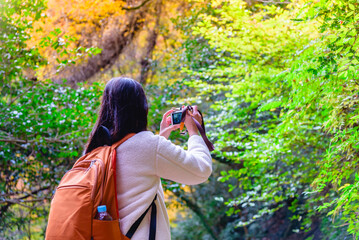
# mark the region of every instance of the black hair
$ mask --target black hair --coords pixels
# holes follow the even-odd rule
[[[98,118],[87,142],[85,153],[87,153],[98,147],[106,145],[111,145],[120,140],[128,134],[131,133],[138,133],[147,129],[147,122],[148,106],[146,96],[141,84],[132,79],[124,77],[118,77],[110,80],[106,85],[103,95]]]

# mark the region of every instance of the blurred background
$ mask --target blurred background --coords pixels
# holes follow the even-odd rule
[[[358,34],[359,6],[357,0],[130,0],[0,0],[0,214],[0,239],[44,239],[51,197],[62,176],[83,152],[84,145],[95,122],[102,92],[107,81],[113,77],[128,76],[140,82],[144,87],[150,104],[148,129],[158,134],[162,114],[170,108],[188,104],[197,105],[203,112],[209,137],[217,148],[212,152],[214,171],[207,183],[196,186],[187,186],[163,180],[171,223],[172,239],[237,240],[324,239],[358,239],[359,221],[358,131],[359,123]],[[171,135],[170,140],[186,147],[186,138],[177,133]]]

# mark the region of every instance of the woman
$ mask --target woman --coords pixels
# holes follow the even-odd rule
[[[117,155],[117,192],[121,231],[126,234],[133,224],[151,204],[156,194],[157,217],[156,240],[171,240],[169,222],[164,200],[164,195],[161,183],[161,177],[187,185],[199,184],[207,180],[212,170],[212,162],[210,153],[202,138],[198,135],[195,123],[189,117],[185,119],[185,125],[189,133],[188,150],[186,151],[167,140],[172,131],[178,129],[179,125],[170,125],[166,120],[173,110],[168,111],[164,114],[160,127],[160,135],[155,135],[147,130],[147,121],[148,107],[146,97],[142,86],[137,82],[131,79],[122,77],[111,79],[106,85],[98,118],[87,145],[86,153],[106,143],[105,139],[99,142],[98,133],[103,125],[108,129],[111,137],[110,144],[117,142],[129,133],[137,133],[116,149]],[[150,214],[148,212],[131,239],[136,240],[149,239]],[[201,118],[195,105],[193,112],[194,117],[201,122]]]

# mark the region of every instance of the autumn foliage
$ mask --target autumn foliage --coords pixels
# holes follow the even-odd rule
[[[43,239],[51,196],[61,177],[83,151],[83,146],[94,123],[104,83],[114,76],[127,75],[141,82],[145,88],[150,105],[148,129],[157,133],[162,115],[166,109],[191,103],[199,105],[206,119],[208,134],[215,144],[213,176],[206,183],[198,186],[183,186],[163,179],[169,204],[173,239],[355,239],[359,238],[358,207],[358,166],[359,86],[357,67],[359,63],[358,48],[358,32],[359,6],[356,0],[273,0],[162,1],[158,0],[128,1],[107,0],[99,1],[54,1],[1,1],[0,68],[1,78],[0,123],[0,231],[6,239]],[[172,141],[185,146],[186,138],[175,132],[171,137]]]

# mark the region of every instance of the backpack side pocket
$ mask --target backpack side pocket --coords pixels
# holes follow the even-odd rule
[[[124,240],[129,240],[129,238],[125,237],[121,232],[118,220],[106,221],[95,219],[93,219],[93,231],[92,236],[94,240],[107,240],[111,239]]]

